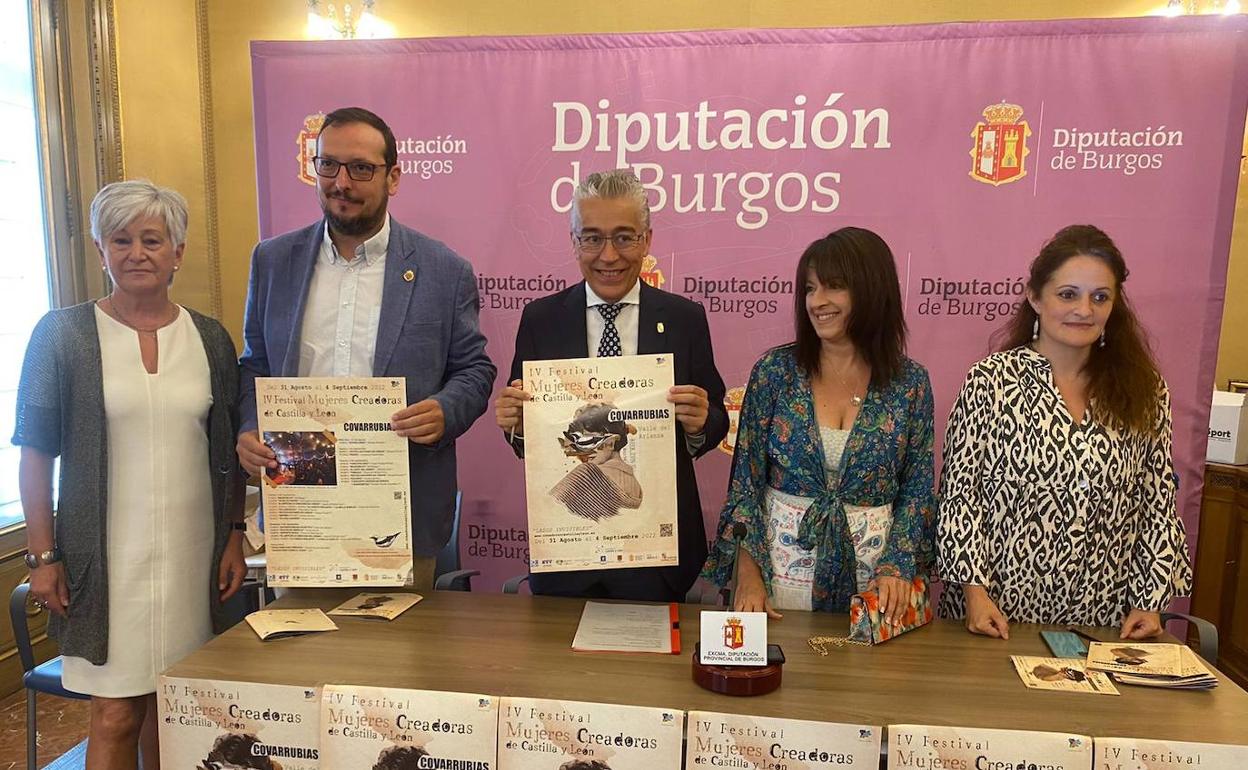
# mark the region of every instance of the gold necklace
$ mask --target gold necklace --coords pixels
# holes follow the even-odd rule
[[[857,393],[855,389],[851,387],[847,379],[843,375],[838,371],[833,373],[840,382],[846,391],[850,392],[850,403],[855,407],[860,407],[863,403],[863,397]],[[851,367],[853,362],[851,358],[851,362],[842,368],[847,369]]]
[[[111,297],[108,298],[110,313],[124,325],[140,334],[144,334],[155,337],[159,330],[169,323],[169,321],[164,321],[152,328],[143,328],[129,321],[120,311]]]

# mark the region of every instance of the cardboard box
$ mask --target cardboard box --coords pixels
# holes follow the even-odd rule
[[[1248,394],[1214,391],[1210,417],[1207,451],[1207,461],[1238,465],[1248,465],[1248,406],[1244,403]]]

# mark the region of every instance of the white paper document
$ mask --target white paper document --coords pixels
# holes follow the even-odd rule
[[[573,649],[579,651],[605,651],[674,654],[680,652],[679,614],[677,605],[647,605],[586,602],[572,645]]]

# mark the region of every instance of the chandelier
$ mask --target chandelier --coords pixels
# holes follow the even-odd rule
[[[1174,17],[1185,15],[1212,14],[1233,15],[1241,12],[1241,5],[1240,0],[1209,0],[1205,2],[1198,0],[1168,0],[1165,6],[1155,12],[1159,15]]]
[[[308,17],[307,22],[307,36],[316,39],[373,39],[393,36],[393,28],[375,14],[376,0],[361,0],[357,6],[350,2],[339,3],[319,0],[307,0]]]

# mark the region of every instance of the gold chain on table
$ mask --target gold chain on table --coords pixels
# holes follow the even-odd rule
[[[821,656],[826,656],[830,654],[826,646],[829,643],[836,647],[840,648],[846,645],[866,646],[867,647],[871,646],[870,642],[854,640],[848,637],[840,637],[819,636],[807,638],[808,643],[811,648]]]

